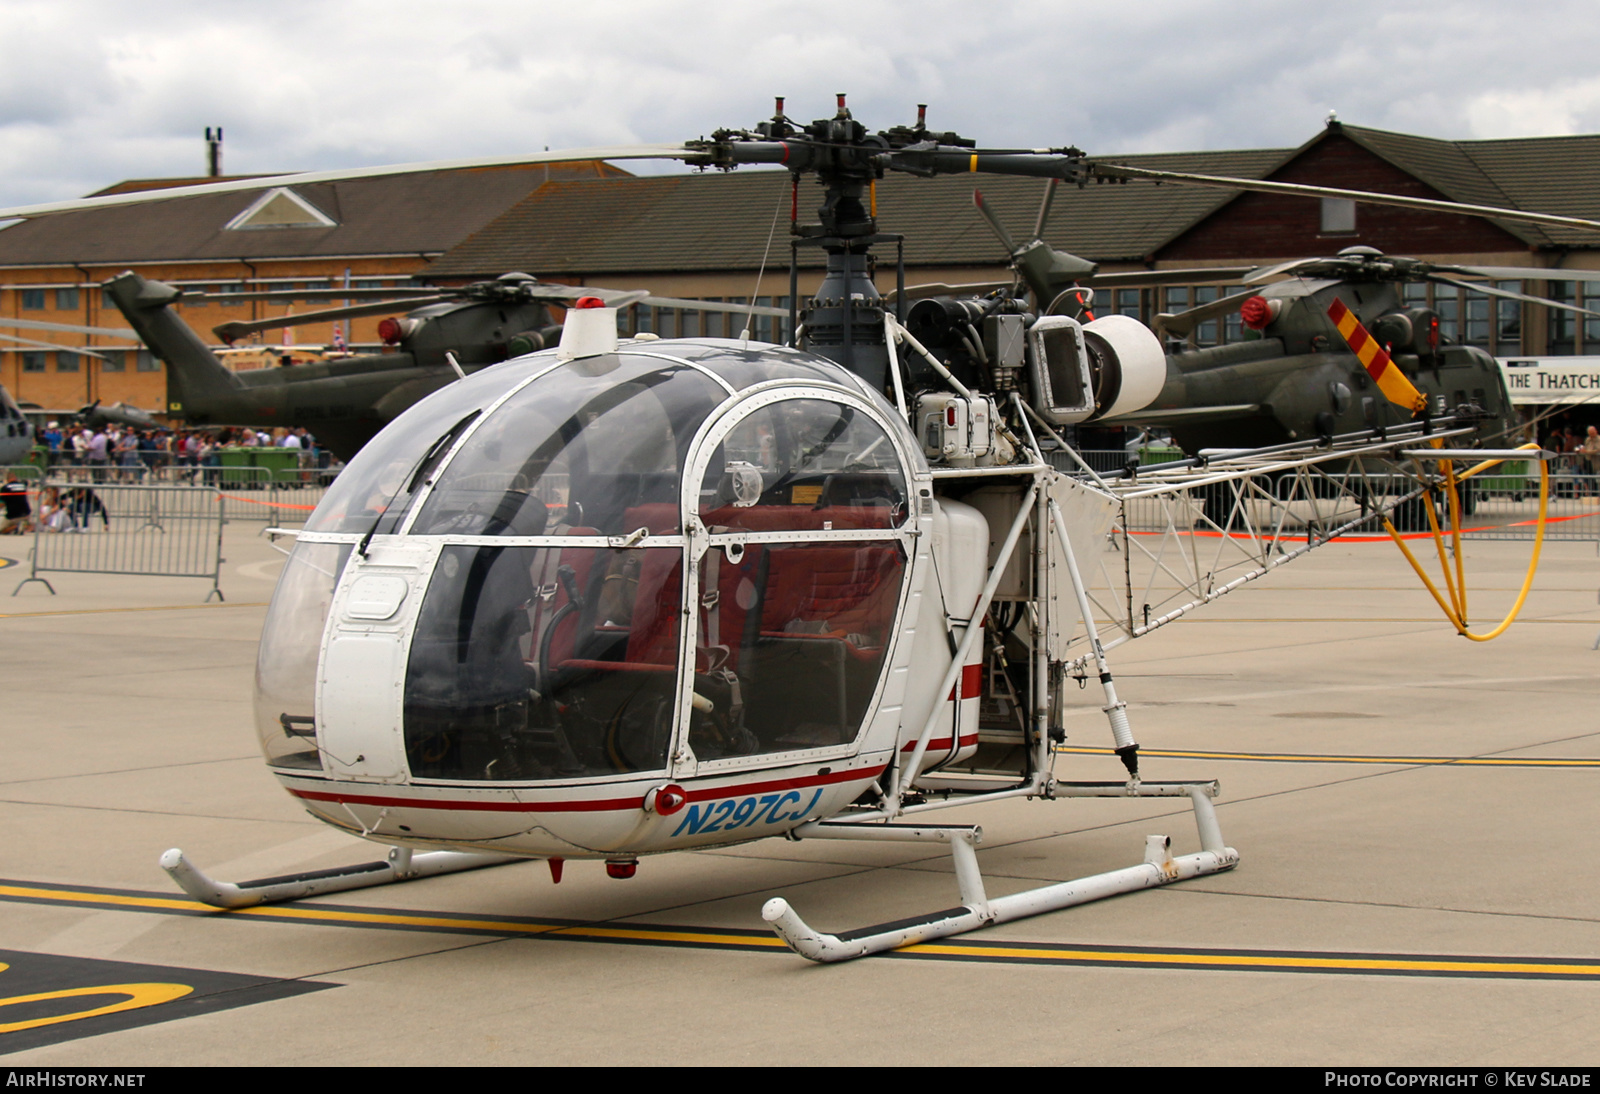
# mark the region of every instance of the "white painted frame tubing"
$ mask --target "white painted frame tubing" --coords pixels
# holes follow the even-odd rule
[[[519,861],[529,861],[524,857],[443,851],[414,855],[409,848],[393,847],[384,861],[259,881],[236,884],[213,879],[191,863],[179,848],[168,849],[160,858],[160,865],[187,894],[199,901],[217,908],[235,909],[381,885]]]

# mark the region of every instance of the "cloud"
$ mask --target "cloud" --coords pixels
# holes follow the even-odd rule
[[[400,7],[376,0],[234,4],[170,0],[153,9],[100,0],[48,4],[7,0],[0,19],[0,204],[74,196],[125,178],[200,173],[205,126],[226,128],[225,166],[234,173],[326,168],[623,142],[677,140],[760,121],[780,94],[800,121],[832,114],[834,93],[847,92],[852,110],[873,129],[910,122],[918,102],[930,103],[929,123],[994,145],[1078,145],[1092,152],[1295,146],[1314,135],[1330,108],[1351,123],[1455,139],[1582,131],[1600,127],[1600,82],[1589,75],[1600,32],[1586,5],[1563,1],[1530,6],[1358,0],[1331,7],[1252,0],[1123,4],[1026,0],[979,10],[950,0],[861,0],[845,6],[802,0],[776,4],[707,0],[691,5],[625,0],[554,6],[492,0]]]

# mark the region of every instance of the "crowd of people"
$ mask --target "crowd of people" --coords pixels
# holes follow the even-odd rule
[[[110,424],[98,428],[70,425],[64,429],[53,419],[37,435],[48,451],[47,484],[41,486],[35,472],[24,477],[11,467],[0,472],[0,536],[34,532],[80,532],[110,526],[106,505],[91,487],[95,484],[185,483],[201,480],[203,469],[223,466],[222,452],[231,448],[272,448],[296,453],[302,479],[328,467],[330,456],[303,427],[260,431],[246,427],[211,429],[146,429]]]
[[[301,468],[326,467],[329,454],[318,448],[314,438],[303,427],[262,431],[240,426],[217,429],[145,429],[109,424],[98,429],[76,426],[62,427],[52,419],[38,436],[48,448],[50,468],[69,468],[68,476],[98,482],[186,481],[195,478],[195,469],[221,465],[220,450],[232,446],[249,448],[270,447],[298,451]]]

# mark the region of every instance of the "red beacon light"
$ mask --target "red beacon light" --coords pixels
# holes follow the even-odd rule
[[[1282,304],[1281,300],[1270,300],[1258,295],[1249,298],[1240,306],[1241,321],[1251,330],[1262,331],[1281,313]]]

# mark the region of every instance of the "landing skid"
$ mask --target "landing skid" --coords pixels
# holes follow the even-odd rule
[[[799,955],[820,963],[838,962],[966,932],[1114,896],[1230,869],[1239,863],[1239,852],[1224,844],[1210,797],[1216,793],[1216,783],[1060,784],[1061,796],[1187,796],[1192,800],[1202,851],[1173,858],[1169,836],[1147,835],[1143,864],[993,899],[986,896],[974,849],[983,835],[978,826],[924,826],[814,821],[794,831],[797,838],[948,842],[951,848],[962,905],[926,916],[835,935],[821,933],[808,926],[783,898],[773,898],[764,905],[762,915],[780,937]]]
[[[414,854],[409,849],[394,847],[384,861],[238,883],[216,881],[194,866],[178,848],[170,849],[161,856],[160,864],[183,890],[198,901],[218,908],[235,909],[375,886],[526,860],[520,857],[443,851]]]

